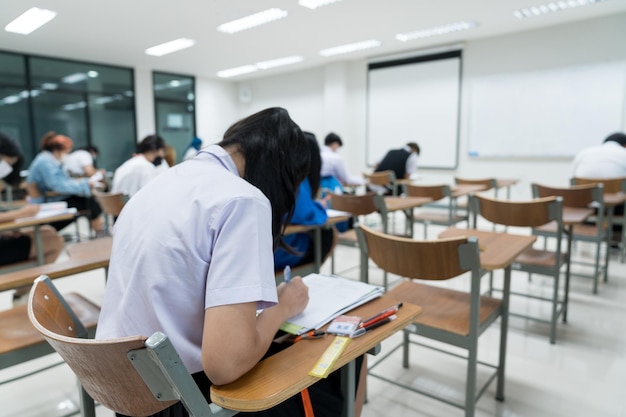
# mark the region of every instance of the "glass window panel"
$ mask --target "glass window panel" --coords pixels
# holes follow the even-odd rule
[[[153,75],[154,91],[155,99],[160,100],[171,100],[191,103],[195,102],[195,81],[193,77],[171,74],[159,73],[155,72]]]
[[[103,168],[109,171],[113,171],[130,157],[135,150],[136,138],[136,130],[134,112],[134,99],[121,94],[114,95],[91,95],[89,105],[89,120],[91,124],[91,143],[99,149],[99,155],[96,162],[97,168]]]
[[[27,84],[26,80],[25,63],[24,56],[16,54],[6,53],[0,52],[0,85],[15,86],[21,86],[25,87]]]
[[[31,83],[36,88],[45,88],[55,90],[64,90],[99,93],[115,93],[132,94],[133,88],[133,72],[128,69],[95,64],[52,59],[50,58],[34,57],[30,59]]]
[[[53,131],[70,137],[74,143],[74,148],[85,147],[88,143],[88,139],[86,115],[86,109],[87,103],[83,94],[50,91],[32,98],[35,137],[39,140],[47,131]]]
[[[176,153],[176,161],[180,162],[187,147],[195,135],[194,122],[194,116],[195,112],[193,106],[184,103],[162,102],[157,101],[156,105],[157,121],[157,133],[166,141],[167,145],[172,146]]]
[[[31,126],[28,115],[28,100],[22,97],[23,88],[0,87],[0,131],[14,139],[21,145],[25,158],[24,168],[26,168],[32,159],[32,157],[37,151],[37,145],[32,141]]]

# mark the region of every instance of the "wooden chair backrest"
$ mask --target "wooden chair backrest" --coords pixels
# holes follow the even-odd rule
[[[329,193],[331,197],[330,202],[331,207],[336,210],[345,211],[351,213],[354,217],[369,214],[379,211],[376,202],[377,195],[373,192],[360,195],[342,194]]]
[[[369,184],[375,185],[386,186],[392,186],[395,182],[396,178],[394,172],[390,170],[376,172],[369,174],[363,174]]]
[[[176,400],[162,402],[156,399],[127,357],[128,351],[145,348],[144,343],[147,338],[142,336],[103,340],[83,339],[77,337],[74,322],[62,298],[54,286],[49,285],[39,277],[35,282],[31,291],[28,307],[29,317],[35,327],[70,367],[84,388],[94,400],[115,412],[130,416],[144,416],[154,414],[177,402]]]
[[[94,196],[100,205],[104,212],[112,216],[118,217],[125,203],[125,198],[123,193],[110,193],[94,190],[93,192]]]
[[[446,280],[462,274],[474,268],[479,269],[479,259],[477,242],[468,242],[468,237],[463,237],[435,240],[424,240],[420,241],[386,234],[375,231],[365,226],[362,226],[356,230],[361,235],[365,242],[369,257],[383,270],[403,277],[427,280]]]
[[[591,184],[595,185],[598,184],[602,184],[604,188],[603,191],[606,193],[613,193],[626,192],[626,177],[607,179],[599,179],[589,178],[575,177],[571,179],[571,185],[582,185]]]
[[[422,185],[406,184],[405,188],[407,196],[414,197],[428,197],[432,199],[432,201],[437,201],[445,198],[450,196],[450,187],[447,185]]]
[[[486,191],[496,187],[496,180],[497,179],[493,178],[472,179],[457,177],[454,178],[456,184],[481,185],[485,187],[483,191]]]
[[[551,196],[528,201],[515,201],[494,199],[478,195],[472,195],[470,206],[472,212],[481,216],[492,223],[510,226],[521,227],[538,227],[555,220],[562,224],[562,201],[561,197]]]
[[[588,208],[593,204],[603,206],[602,202],[603,184],[587,184],[561,188],[542,185],[534,183],[532,185],[533,196],[541,198],[551,196],[561,196],[563,201],[563,206],[579,208]]]

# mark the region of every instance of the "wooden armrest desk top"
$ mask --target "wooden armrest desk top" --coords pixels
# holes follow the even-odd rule
[[[307,232],[319,227],[329,227],[341,222],[349,220],[352,216],[340,216],[328,217],[327,221],[322,225],[298,225],[292,224],[286,226],[285,235],[299,233]]]
[[[60,221],[72,219],[76,216],[72,213],[68,213],[66,214],[61,214],[56,216],[44,217],[46,218],[33,219],[25,221],[15,221],[0,223],[0,232],[5,231],[18,229],[27,227],[40,225]]]
[[[327,335],[323,338],[303,341],[295,344],[278,353],[259,362],[254,368],[237,380],[229,384],[211,387],[211,400],[220,407],[241,411],[259,411],[268,409],[294,396],[320,379],[307,375],[334,339],[335,335]],[[422,312],[420,307],[405,303],[398,313],[396,319],[351,341],[342,355],[334,365],[333,370],[338,369],[377,346],[385,339],[409,325]],[[349,315],[355,315],[366,318],[398,303],[398,301],[388,296],[383,296],[347,313]]]

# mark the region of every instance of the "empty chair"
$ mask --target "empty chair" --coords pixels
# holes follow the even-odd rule
[[[407,196],[414,197],[427,197],[431,198],[433,202],[441,201],[447,199],[447,204],[439,209],[431,209],[421,210],[413,215],[413,222],[423,224],[424,228],[423,238],[427,240],[428,225],[434,225],[451,226],[464,221],[468,220],[467,214],[458,212],[456,208],[456,199],[451,196],[450,186],[446,185],[418,185],[406,184],[405,189]]]
[[[593,282],[593,294],[597,293],[600,273],[604,276],[604,281],[607,281],[609,253],[608,242],[608,229],[604,219],[603,184],[590,184],[559,188],[536,184],[532,184],[532,193],[535,198],[541,197],[556,196],[562,197],[564,211],[569,207],[576,208],[596,208],[596,224],[577,224],[571,225],[571,240],[591,243],[595,246],[594,257],[594,262],[591,263],[579,260],[575,263],[593,267],[592,275],[572,272],[571,275],[581,276],[591,278]],[[556,223],[546,225],[533,229],[533,234],[546,237],[556,237]],[[601,264],[601,256],[603,243],[606,247],[605,256]],[[574,263],[574,258],[570,255],[570,262]]]
[[[126,201],[126,199],[123,193],[113,193],[94,190],[93,193],[97,201],[100,205],[105,215],[106,232],[110,232],[110,226],[119,215]],[[112,218],[112,221],[109,219]]]
[[[562,251],[563,226],[562,213],[562,198],[552,196],[529,201],[514,202],[507,200],[499,200],[477,195],[470,198],[470,208],[473,219],[473,224],[476,224],[476,217],[480,216],[493,223],[508,226],[534,228],[553,222],[555,226],[556,248],[552,250],[536,248],[530,248],[518,256],[512,265],[513,269],[552,277],[553,285],[550,297],[543,296],[539,293],[511,291],[511,295],[523,296],[551,303],[551,314],[548,320],[537,315],[521,314],[511,311],[510,315],[515,315],[550,324],[549,343],[556,343],[556,325],[560,315],[566,321],[565,312],[567,308],[567,301],[566,292],[568,288],[569,272],[569,265],[567,254]],[[560,284],[560,273],[563,265],[567,265],[563,290]]]
[[[367,188],[380,194],[390,194],[395,196],[399,194],[397,179],[394,172],[390,170],[375,172],[368,174],[364,174],[366,181]]]
[[[497,378],[497,400],[504,400],[504,374],[507,321],[501,320],[499,359],[498,365],[480,364],[489,366],[494,370],[483,387],[478,388],[476,378],[477,370],[478,338],[497,318],[506,314],[506,306],[501,300],[480,295],[481,272],[478,245],[476,239],[464,237],[426,241],[420,241],[383,234],[363,226],[359,230],[360,248],[383,270],[411,279],[390,290],[387,295],[400,301],[412,303],[421,306],[423,310],[412,325],[405,329],[403,341],[370,368],[369,374],[401,387],[435,398],[464,409],[467,417],[474,416],[476,402],[491,382]],[[403,383],[398,375],[387,377],[383,371],[374,372],[375,368],[398,348],[403,347],[403,367],[409,367],[409,350],[411,344],[419,344],[414,336],[424,337],[452,345],[467,350],[467,361],[465,399],[459,402],[447,397],[441,397],[441,387],[434,392],[411,384]],[[440,281],[454,278],[467,273],[471,276],[468,292],[460,291],[414,282],[419,281]]]
[[[35,280],[28,304],[28,311],[31,322],[70,367],[89,396],[104,406],[118,413],[131,416],[145,416],[155,414],[180,400],[191,416],[213,416],[228,417],[238,413],[208,403],[183,364],[168,338],[158,331],[149,337],[139,336],[105,340],[81,339],[77,331],[79,323],[63,298],[48,278],[41,277]],[[84,415],[95,416],[92,406]]]

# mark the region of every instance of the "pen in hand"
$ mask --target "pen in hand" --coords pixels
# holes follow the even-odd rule
[[[291,279],[291,269],[289,265],[287,265],[284,269],[283,276],[284,274],[284,281],[285,283],[289,283]]]

